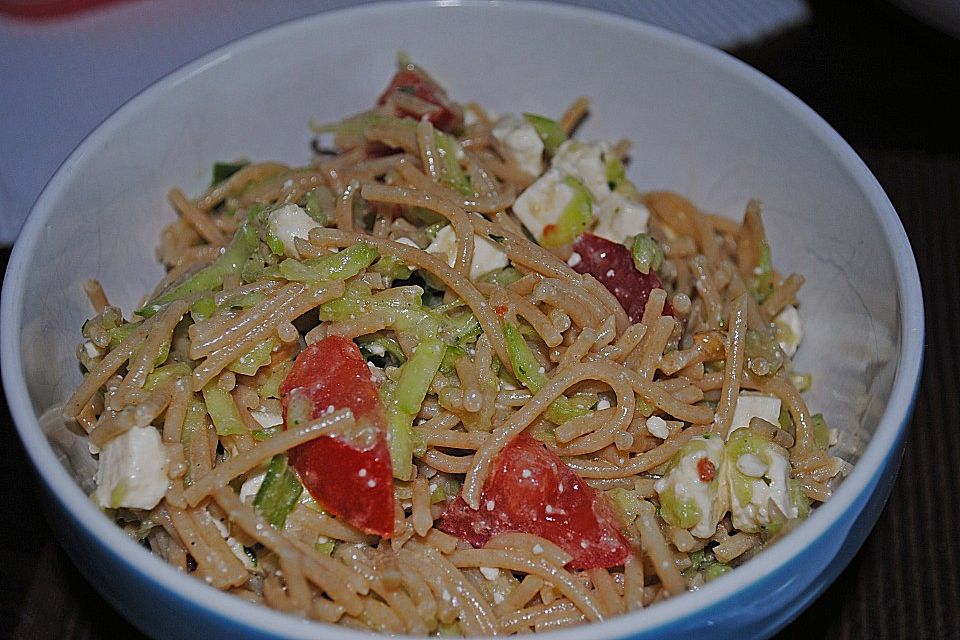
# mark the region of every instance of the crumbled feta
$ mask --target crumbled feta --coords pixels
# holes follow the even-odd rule
[[[582,257],[578,252],[573,252],[567,260],[567,264],[571,267],[575,267],[582,262]]]
[[[633,201],[618,193],[612,193],[601,201],[599,207],[599,221],[592,233],[613,242],[624,244],[627,239],[647,231],[647,225],[650,213],[647,207],[641,203]]]
[[[608,145],[602,142],[567,141],[561,146],[553,160],[550,169],[524,191],[517,199],[513,210],[538,241],[543,241],[544,228],[558,223],[567,206],[576,194],[575,188],[564,181],[568,177],[573,177],[589,191],[593,199],[594,218],[598,221],[592,233],[618,243],[623,243],[630,237],[646,232],[650,213],[642,203],[632,201],[621,194],[611,191],[606,174],[606,156]],[[582,257],[574,253],[567,264],[575,267]]]
[[[754,417],[758,417],[774,424],[778,424],[781,407],[781,401],[778,397],[752,392],[741,392],[738,398],[736,408],[731,422],[730,431],[749,426],[750,420]]]
[[[241,486],[239,496],[241,502],[247,503],[251,503],[256,496],[266,476],[266,470],[265,470],[248,477],[246,481]]]
[[[375,365],[371,362],[368,362],[367,365],[370,372],[372,382],[378,387],[387,381],[387,377],[385,371]]]
[[[798,310],[793,305],[787,305],[774,319],[777,340],[781,348],[787,355],[791,357],[796,353],[798,346],[804,335]]]
[[[271,212],[268,217],[268,233],[283,244],[284,256],[299,259],[300,255],[295,246],[294,238],[308,239],[308,235],[310,230],[321,226],[307,214],[305,210],[293,203],[288,203]]]
[[[167,490],[169,480],[167,476],[168,458],[157,429],[151,426],[133,428],[108,442],[100,451],[99,466],[95,477],[97,486],[95,495],[98,503],[105,508],[117,508],[121,507],[151,509],[162,499]]]
[[[539,176],[543,169],[542,158],[544,144],[533,125],[526,120],[515,115],[505,115],[496,121],[491,132],[492,136],[498,143],[501,153],[512,161],[522,170],[532,176]]]
[[[652,416],[646,420],[646,426],[649,433],[655,437],[662,439],[666,439],[669,435],[669,428],[665,420],[658,416]]]
[[[666,475],[656,481],[654,487],[660,497],[664,519],[674,525],[689,529],[694,536],[706,539],[715,533],[717,524],[727,511],[728,501],[725,488],[719,471],[724,461],[724,443],[720,437],[700,437],[691,439],[679,452]],[[711,470],[710,479],[705,481],[701,474],[705,459]]]
[[[491,271],[508,266],[509,262],[506,254],[499,249],[495,243],[479,235],[474,235],[474,253],[470,270],[470,278],[475,279]],[[451,267],[455,264],[457,253],[457,238],[452,226],[448,225],[439,230],[436,236],[426,250],[428,253],[444,257]]]
[[[283,418],[281,414],[263,410],[251,411],[250,414],[264,430],[283,424]]]
[[[749,477],[758,478],[762,477],[769,466],[755,454],[747,453],[740,456],[736,461],[736,467],[741,473]]]
[[[247,570],[252,572],[257,570],[257,565],[253,558],[248,554],[241,543],[233,537],[231,536],[225,538],[226,543],[235,557],[237,557]]]
[[[494,567],[486,567],[482,566],[478,568],[480,572],[488,581],[493,581],[497,579],[500,573],[498,568]]]
[[[577,193],[574,188],[564,182],[565,174],[555,170],[551,169],[532,184],[518,196],[513,205],[513,211],[525,226],[538,241],[543,241],[544,228],[558,223],[565,209]]]
[[[89,357],[94,358],[98,357],[102,355],[101,349],[97,347],[94,343],[90,341],[86,341],[83,345],[84,349],[86,353]]]
[[[590,191],[596,201],[603,201],[611,192],[606,175],[606,164],[605,155],[608,150],[608,145],[603,142],[588,142],[572,140],[568,140],[561,145],[554,158],[550,170],[557,172],[562,176],[574,176]]]
[[[403,244],[419,249],[419,245],[411,239],[404,236],[396,237],[395,241],[401,244]]]
[[[601,410],[609,409],[613,405],[611,405],[610,401],[605,398],[601,398],[596,405],[596,410],[600,411]]]
[[[781,447],[758,436],[745,432],[732,436],[727,448],[731,463],[724,470],[730,496],[730,510],[733,526],[742,531],[754,532],[783,519],[793,519],[799,517],[799,507],[792,501],[790,493],[790,466],[788,452]],[[760,467],[765,468],[757,475]]]

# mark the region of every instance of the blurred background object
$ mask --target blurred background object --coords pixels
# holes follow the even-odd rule
[[[896,5],[916,18],[937,29],[956,38],[960,38],[960,3],[956,0],[890,0]]]
[[[203,0],[0,0],[0,111],[3,115],[0,131],[0,244],[11,244],[40,190],[73,148],[108,115],[147,86],[182,65],[230,41],[269,26],[314,13],[365,3],[371,0]],[[589,6],[649,22],[719,47],[727,48],[761,39],[808,21],[811,12],[801,0],[567,0],[568,4]]]

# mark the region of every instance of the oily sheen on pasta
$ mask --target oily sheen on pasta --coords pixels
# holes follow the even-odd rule
[[[801,397],[811,377],[793,369],[791,359],[803,334],[796,296],[804,278],[774,269],[758,202],[748,202],[741,221],[711,215],[678,193],[639,190],[625,175],[629,143],[571,139],[589,104],[581,98],[555,120],[541,114],[490,114],[477,104],[458,104],[419,67],[404,61],[373,107],[335,123],[315,124],[314,159],[309,166],[246,162],[216,163],[210,188],[191,197],[174,187],[168,198],[178,218],[164,230],[157,253],[168,273],[136,310],[113,307],[96,281],[86,287],[95,313],[83,326],[78,355],[85,376],[63,411],[85,431],[98,465],[94,501],[130,535],[168,562],[216,588],[294,615],[357,628],[421,635],[490,635],[545,631],[640,610],[716,579],[781,538],[829,494],[845,463],[828,454],[833,432]]]

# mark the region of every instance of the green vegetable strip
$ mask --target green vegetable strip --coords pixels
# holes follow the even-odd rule
[[[641,233],[635,237],[631,250],[633,261],[637,270],[644,274],[648,274],[651,269],[655,271],[661,268],[664,258],[664,253],[658,242],[647,234]]]
[[[468,178],[460,166],[457,154],[459,145],[456,140],[438,131],[435,134],[438,151],[442,161],[440,166],[441,180],[447,184],[465,195],[472,195],[473,191]]]
[[[275,338],[271,338],[253,347],[248,353],[242,355],[236,360],[227,366],[228,369],[238,374],[251,376],[255,374],[260,367],[268,365],[271,360],[271,355],[273,351],[278,345],[279,341]]]
[[[108,347],[111,350],[115,349],[119,344],[133,333],[139,326],[140,321],[128,323],[109,330],[110,340]]]
[[[387,255],[382,257],[371,267],[371,271],[379,273],[394,280],[404,280],[412,276],[413,270],[396,257]]]
[[[504,322],[504,333],[512,368],[518,380],[535,394],[546,384],[547,378],[529,346],[516,325],[511,322]],[[546,412],[545,417],[556,424],[561,424],[569,419],[589,413],[589,407],[579,403],[567,397],[563,396],[553,402]]]
[[[268,224],[263,235],[263,241],[274,255],[283,256],[285,252],[285,248],[281,239],[274,233],[272,224]]]
[[[544,144],[544,149],[549,156],[555,155],[560,146],[567,140],[567,135],[556,121],[536,114],[528,113],[523,113],[524,119],[532,125]]]
[[[401,480],[411,479],[413,467],[412,461],[414,449],[414,441],[412,427],[414,416],[401,412],[397,407],[392,405],[387,407],[388,444],[391,460],[393,476]]]
[[[212,263],[199,271],[173,289],[151,301],[136,313],[144,317],[150,317],[165,305],[195,293],[210,291],[222,285],[225,276],[232,274],[239,275],[244,264],[257,248],[259,243],[256,227],[252,222],[246,221],[240,227],[225,252]]]
[[[217,305],[212,295],[202,297],[192,304],[190,309],[190,313],[194,322],[201,322],[211,317],[217,311]]]
[[[755,296],[759,303],[766,299],[773,290],[773,268],[770,247],[766,240],[762,240],[758,262],[754,272],[756,274],[755,283]]]
[[[275,398],[279,400],[280,396],[279,387],[283,380],[292,368],[294,362],[290,361],[287,361],[279,363],[273,367],[269,375],[257,391],[261,399]]]
[[[412,472],[413,441],[412,424],[415,417],[419,412],[429,387],[441,364],[445,350],[444,342],[436,338],[427,338],[420,343],[411,358],[402,366],[396,386],[387,402],[388,426],[388,440],[394,476],[399,479],[408,479]]]
[[[152,391],[164,384],[173,379],[190,376],[192,371],[186,363],[180,362],[176,362],[157,368],[147,376],[144,386],[144,390],[148,391]]]
[[[314,545],[314,549],[319,553],[324,555],[331,556],[335,548],[336,544],[335,540],[326,540],[321,542],[319,541]]]
[[[239,162],[215,162],[212,169],[212,178],[210,186],[213,186],[225,180],[244,167],[249,163],[245,161]]]
[[[605,179],[612,189],[616,189],[620,185],[626,180],[625,167],[623,163],[618,158],[610,158],[605,165]]]
[[[181,439],[187,464],[187,471],[184,477],[184,486],[190,486],[195,481],[194,474],[198,468],[209,467],[209,439],[206,420],[207,410],[203,402],[195,399],[191,403],[185,416],[184,424],[181,429]],[[205,465],[194,458],[198,456],[207,456],[208,458]]]
[[[546,382],[546,377],[528,344],[522,336],[518,327],[511,322],[504,322],[504,334],[512,367],[517,378],[522,384],[535,393],[539,391]]]
[[[377,250],[368,244],[360,242],[331,255],[302,261],[287,259],[280,263],[280,274],[288,280],[310,282],[328,280],[344,280],[356,275],[371,265],[379,256]]]
[[[522,275],[518,270],[513,267],[507,267],[502,269],[492,271],[480,277],[480,282],[492,283],[502,287],[506,287],[521,279]]]
[[[283,454],[273,456],[269,465],[263,482],[254,499],[254,507],[270,524],[279,529],[283,529],[288,515],[299,499],[303,489],[295,473],[289,466],[287,456]]]
[[[572,176],[567,176],[563,182],[573,190],[574,194],[565,207],[553,228],[545,228],[541,244],[545,247],[555,247],[571,242],[590,225],[593,220],[593,197],[587,188],[578,180]]]
[[[822,413],[818,413],[811,416],[811,420],[813,425],[814,441],[817,447],[823,451],[828,451],[830,444],[830,429],[827,424]]]
[[[303,199],[303,208],[313,220],[322,226],[326,226],[328,221],[328,217],[317,191],[319,190],[315,189],[308,192]]]
[[[561,424],[573,418],[585,415],[590,413],[590,407],[596,403],[596,397],[578,394],[573,398],[563,396],[554,401],[546,411],[544,415],[548,420],[556,424]],[[589,398],[589,401],[580,402],[585,397]]]
[[[319,320],[324,321],[337,321],[348,320],[363,314],[382,311],[390,314],[389,327],[401,331],[413,331],[421,339],[436,337],[444,318],[432,310],[423,306],[419,295],[411,295],[412,288],[407,288],[405,295],[399,296],[387,291],[372,296],[370,288],[362,283],[351,283],[341,297],[319,306]]]
[[[396,405],[403,413],[418,414],[430,384],[437,372],[443,357],[445,346],[443,342],[438,339],[426,339],[418,345],[413,355],[402,367],[395,392],[393,398]]]
[[[218,387],[216,381],[212,381],[201,390],[207,410],[211,417],[218,435],[235,435],[247,433],[247,429],[240,416],[239,411],[230,393]]]

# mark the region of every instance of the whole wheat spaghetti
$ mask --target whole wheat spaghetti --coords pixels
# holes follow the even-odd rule
[[[490,635],[544,631],[639,611],[718,578],[777,540],[826,498],[846,464],[830,455],[831,429],[802,399],[809,377],[793,371],[791,359],[802,336],[796,298],[804,278],[775,271],[758,201],[747,203],[742,223],[712,215],[677,193],[639,190],[623,171],[629,144],[570,140],[590,105],[581,97],[555,120],[540,115],[500,115],[454,102],[423,70],[406,61],[373,108],[329,125],[315,125],[317,160],[302,168],[279,163],[219,163],[209,189],[192,197],[173,187],[168,198],[178,217],[163,233],[158,254],[169,271],[156,290],[125,315],[94,281],[85,285],[95,315],[84,324],[78,355],[85,377],[62,411],[85,430],[99,465],[95,500],[132,536],[176,567],[217,588],[295,616],[389,633],[423,635]]]

